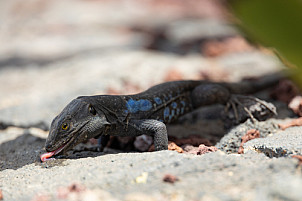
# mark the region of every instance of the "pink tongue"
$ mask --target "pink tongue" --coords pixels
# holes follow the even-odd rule
[[[63,145],[56,150],[54,151],[45,153],[40,156],[41,161],[44,162],[50,160],[55,160],[55,158],[49,158],[52,157],[52,156],[57,154],[59,153],[64,149],[67,144]]]
[[[54,160],[54,158],[50,159],[48,159],[54,155],[56,151],[51,151],[53,152],[48,152],[41,155],[40,158],[42,162],[44,162],[48,160]]]

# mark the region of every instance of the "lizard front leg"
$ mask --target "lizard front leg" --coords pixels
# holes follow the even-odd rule
[[[165,150],[169,149],[168,148],[168,138],[166,126],[163,122],[157,120],[151,119],[146,119],[142,120],[133,120],[130,122],[139,132],[139,134],[143,134],[152,135],[154,139],[154,146],[156,151]]]

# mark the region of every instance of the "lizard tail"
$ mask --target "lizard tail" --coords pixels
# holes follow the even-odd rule
[[[246,80],[236,83],[222,83],[222,85],[229,89],[230,92],[234,94],[251,94],[265,89],[273,86],[277,84],[280,80],[285,78],[288,77],[287,73],[282,71],[283,72],[279,72],[262,76],[256,79]]]

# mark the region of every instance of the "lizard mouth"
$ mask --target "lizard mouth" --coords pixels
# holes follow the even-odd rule
[[[50,160],[55,160],[55,158],[51,158],[51,157],[59,154],[60,153],[66,148],[73,142],[75,138],[73,137],[64,144],[57,149],[53,151],[45,153],[40,156],[41,161],[44,162]]]

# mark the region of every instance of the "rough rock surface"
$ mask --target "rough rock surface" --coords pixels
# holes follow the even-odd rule
[[[244,148],[246,150],[253,150],[264,153],[265,154],[269,157],[278,157],[294,155],[302,155],[302,136],[301,132],[302,130],[301,126],[297,127],[292,127],[285,130],[287,131],[281,131],[274,133],[274,134],[262,139],[256,139],[249,142],[245,143]]]
[[[242,137],[246,134],[247,131],[251,129],[255,129],[259,131],[261,136],[259,137],[264,138],[273,133],[277,132],[277,130],[279,130],[277,123],[273,120],[271,119],[264,122],[253,122],[250,120],[248,120],[244,123],[234,127],[216,144],[216,147],[228,153],[237,153],[241,142]]]
[[[165,151],[149,153],[108,153],[86,154],[85,158],[62,159],[41,164],[35,161],[34,156],[39,154],[44,141],[41,137],[28,133],[7,142],[2,142],[0,146],[7,149],[0,151],[5,155],[10,155],[14,164],[7,163],[1,165],[0,184],[6,200],[29,200],[38,194],[46,195],[55,200],[60,187],[67,187],[77,182],[89,189],[105,191],[113,198],[121,200],[136,193],[148,194],[151,200],[172,200],[176,198],[180,200],[205,200],[209,199],[228,200],[250,200],[299,199],[301,192],[297,186],[302,185],[302,180],[298,167],[298,160],[284,157],[278,158],[270,158],[261,153],[251,152],[242,155],[234,154],[227,154],[221,151],[210,153],[200,156],[188,154],[181,154],[171,151]],[[176,176],[180,179],[172,185],[162,181],[165,174],[171,174]],[[6,147],[10,145],[16,146],[17,143],[22,150],[18,150],[14,153]],[[142,175],[147,175],[142,183],[136,178]],[[8,135],[11,131],[1,132],[1,136]],[[294,128],[290,130],[297,133],[302,129]],[[26,145],[31,142],[31,147]],[[138,200],[143,200],[143,196]]]

